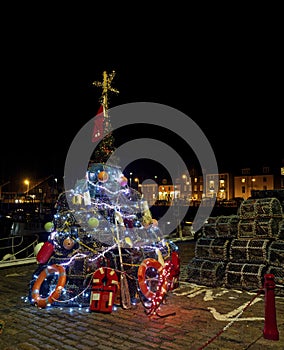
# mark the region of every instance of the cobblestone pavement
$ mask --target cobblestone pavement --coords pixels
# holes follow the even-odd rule
[[[7,350],[87,350],[92,349],[107,350],[132,349],[139,350],[170,349],[198,350],[205,349],[212,350],[267,349],[284,350],[284,297],[275,297],[277,325],[279,340],[264,339],[263,332],[265,321],[264,316],[265,304],[264,295],[260,293],[252,293],[222,288],[213,288],[187,283],[187,262],[191,259],[194,247],[194,242],[183,243],[179,245],[182,265],[179,288],[169,293],[164,303],[161,307],[160,316],[164,317],[149,318],[146,314],[143,305],[139,303],[131,309],[125,309],[118,307],[108,314],[91,312],[87,309],[54,307],[39,309],[26,302],[29,281],[36,268],[35,264],[0,269],[0,321],[2,325],[2,332],[0,336],[0,350]]]

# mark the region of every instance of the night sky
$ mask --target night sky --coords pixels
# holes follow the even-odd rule
[[[268,36],[249,36],[245,42],[236,36],[227,41],[211,39],[198,47],[189,46],[186,51],[174,51],[172,46],[149,50],[147,54],[134,53],[129,50],[123,58],[117,59],[112,51],[107,56],[101,51],[99,44],[73,42],[62,35],[53,42],[55,35],[49,38],[47,34],[37,42],[35,34],[25,37],[18,32],[12,50],[6,50],[2,58],[1,149],[1,166],[0,175],[1,183],[11,180],[13,182],[26,177],[39,179],[52,174],[59,177],[63,176],[65,156],[74,137],[81,127],[95,115],[99,107],[100,89],[94,86],[91,82],[101,80],[103,71],[116,72],[112,85],[121,92],[117,95],[112,92],[109,96],[109,107],[132,102],[154,102],[164,104],[177,109],[186,114],[197,123],[207,137],[214,151],[220,169],[228,171],[239,168],[280,162],[284,157],[282,145],[283,133],[282,129],[283,107],[282,101],[283,67],[283,53],[275,39]],[[163,140],[180,152],[183,156],[189,153],[182,141],[173,139],[166,135]],[[129,129],[116,137],[117,142],[124,142],[128,139],[139,137],[139,131],[133,132]],[[155,130],[152,136],[163,139],[160,133]],[[143,165],[136,173],[147,171]],[[142,135],[148,129],[141,128]]]

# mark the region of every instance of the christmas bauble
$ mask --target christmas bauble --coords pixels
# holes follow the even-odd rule
[[[104,182],[108,181],[109,177],[108,173],[105,171],[100,171],[98,174],[98,179],[100,182]]]
[[[99,223],[99,221],[96,217],[92,217],[88,219],[88,225],[90,228],[94,228],[98,227]]]
[[[158,221],[156,219],[152,219],[152,225],[154,226],[158,226]]]
[[[133,243],[130,237],[125,237],[125,242],[131,247],[133,247]]]
[[[63,243],[63,247],[68,250],[72,249],[75,243],[73,239],[69,237],[65,238],[67,239],[64,239]]]
[[[128,179],[124,176],[122,176],[119,181],[120,185],[124,187],[125,186],[127,185]]]
[[[44,226],[45,231],[48,232],[52,232],[54,228],[53,222],[46,222]]]

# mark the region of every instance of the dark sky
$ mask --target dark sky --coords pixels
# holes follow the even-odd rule
[[[195,47],[189,45],[181,50],[172,46],[153,49],[148,48],[147,54],[128,52],[124,53],[124,57],[118,59],[110,48],[108,55],[97,45],[88,42],[80,43],[54,34],[37,40],[34,32],[32,36],[25,36],[18,32],[12,47],[8,45],[2,57],[1,148],[1,182],[27,177],[41,178],[49,175],[62,176],[65,158],[72,140],[81,127],[95,115],[99,106],[100,89],[92,85],[93,81],[101,80],[103,70],[116,72],[113,85],[120,93],[110,95],[109,108],[125,103],[136,102],[156,102],[176,108],[190,117],[197,123],[207,137],[215,153],[219,165],[223,170],[281,161],[284,157],[282,145],[283,93],[283,53],[277,39],[261,33],[231,37],[230,40],[211,38]],[[173,143],[179,150],[184,147],[179,141]],[[125,140],[126,134],[121,136],[121,141]]]

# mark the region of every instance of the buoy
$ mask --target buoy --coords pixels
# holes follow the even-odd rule
[[[41,264],[45,264],[49,259],[53,253],[54,251],[54,246],[51,242],[47,241],[42,245],[42,246],[36,256],[36,260]]]
[[[34,253],[35,257],[36,257],[42,247],[44,243],[45,242],[41,242],[37,244],[34,248]]]

